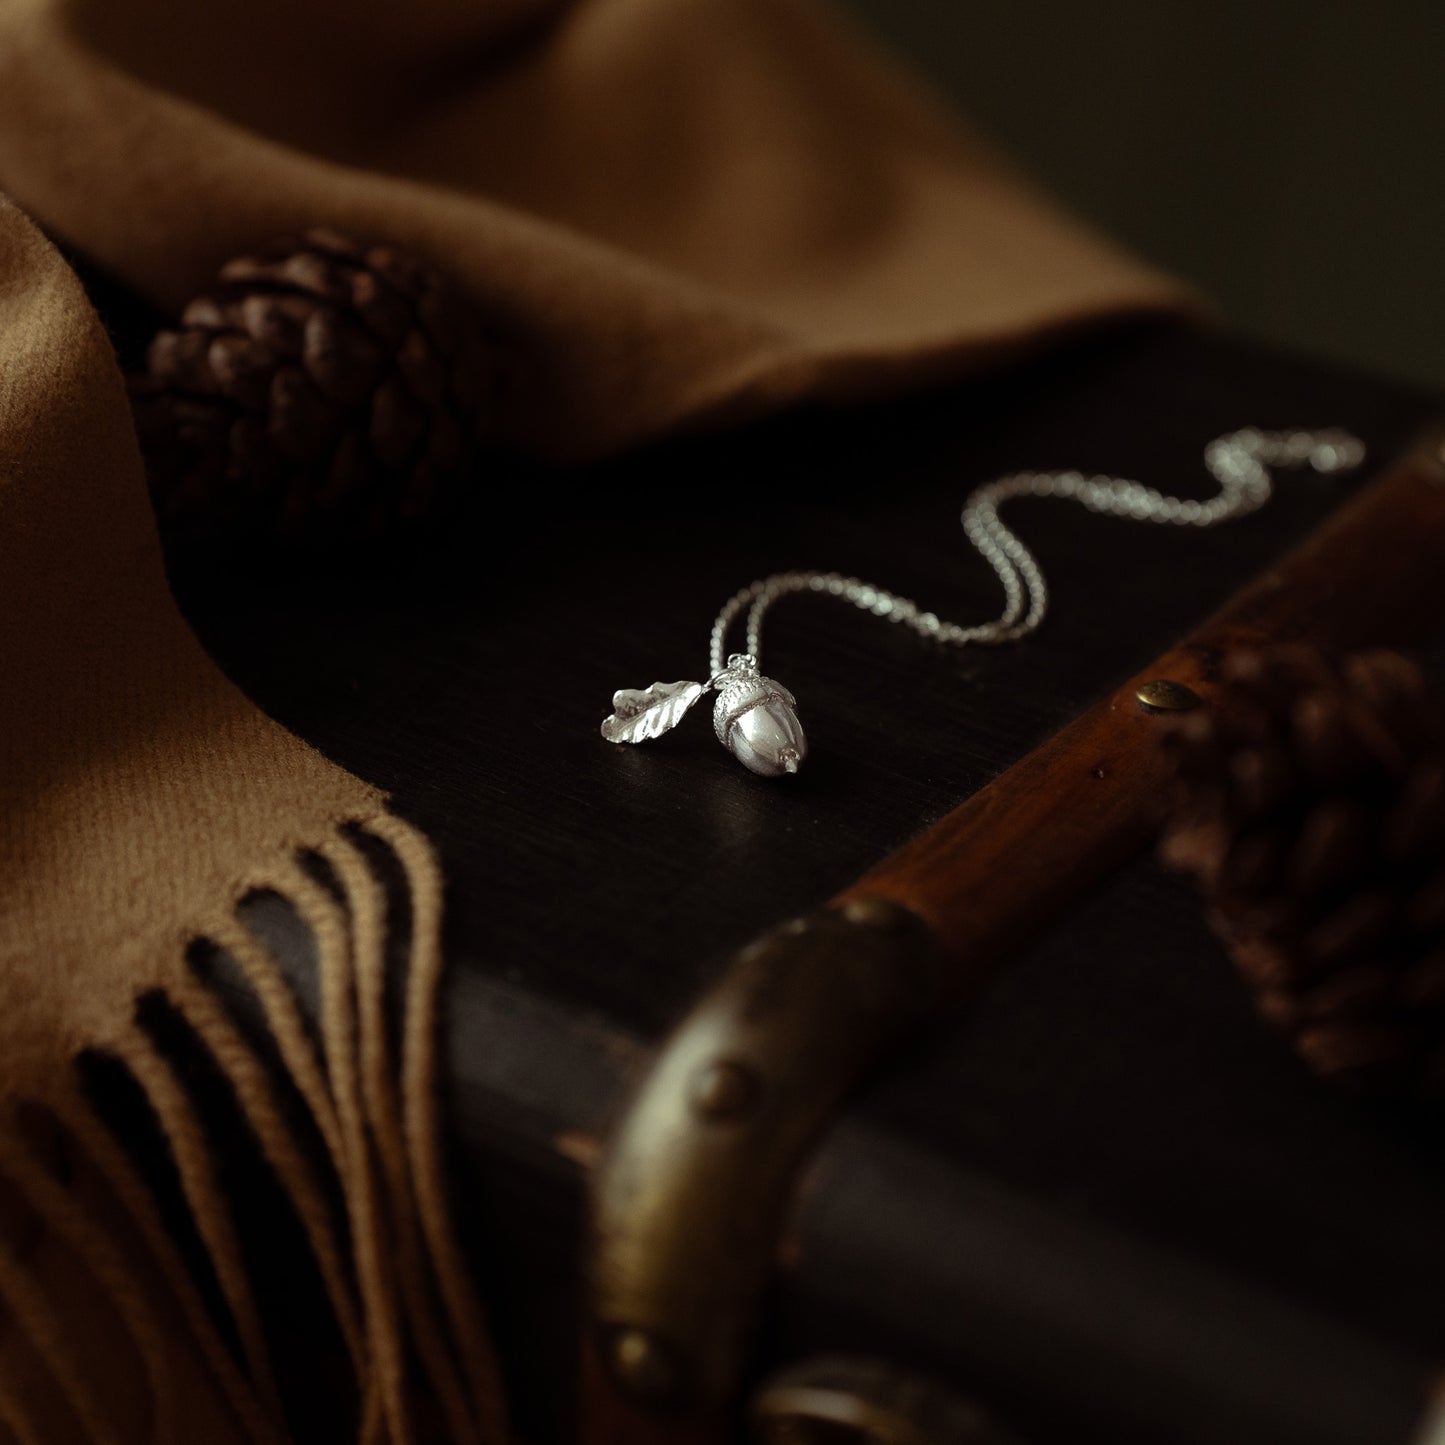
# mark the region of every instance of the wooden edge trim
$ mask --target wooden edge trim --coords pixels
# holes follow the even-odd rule
[[[931,926],[953,963],[949,994],[956,1000],[1153,837],[1158,821],[1158,799],[1167,775],[1157,742],[1162,716],[1137,702],[1138,687],[1157,678],[1184,684],[1207,701],[1217,692],[1221,661],[1231,652],[1268,643],[1299,641],[1340,650],[1416,642],[1445,616],[1445,467],[1438,441],[1422,444],[1367,485],[1292,551],[1240,591],[1196,631],[843,892],[835,902],[880,898],[905,905]]]

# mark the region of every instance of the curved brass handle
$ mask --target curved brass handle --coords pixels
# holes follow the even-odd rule
[[[838,1355],[813,1357],[779,1372],[757,1389],[748,1411],[757,1445],[924,1445],[1021,1445],[1016,1436],[1006,1433],[970,1400],[939,1380],[876,1358]]]
[[[746,949],[671,1036],[623,1120],[594,1182],[590,1282],[602,1357],[630,1395],[659,1408],[685,1409],[724,1401],[733,1388],[761,1292],[770,1273],[793,1180],[805,1151],[860,1073],[931,1010],[940,990],[941,962],[928,929],[908,910],[870,898],[785,924]]]

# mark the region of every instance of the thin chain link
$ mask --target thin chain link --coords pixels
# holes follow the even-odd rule
[[[1219,484],[1219,494],[1205,501],[1174,498],[1138,482],[1107,475],[1087,476],[1077,471],[1015,473],[986,483],[968,496],[960,516],[964,534],[998,577],[1004,593],[1004,609],[994,620],[966,626],[943,620],[913,600],[851,576],[823,571],[786,571],[756,581],[736,593],[719,612],[711,631],[709,665],[714,678],[724,670],[728,636],[738,615],[746,610],[746,653],[760,663],[763,624],[769,608],[784,596],[802,592],[825,594],[878,617],[907,626],[924,637],[954,646],[1000,644],[1027,636],[1041,626],[1050,605],[1047,584],[1035,556],[999,516],[1001,505],[1021,495],[1075,500],[1088,510],[1159,525],[1207,528],[1253,513],[1268,502],[1274,489],[1270,468],[1309,466],[1322,474],[1352,468],[1364,459],[1363,443],[1341,429],[1274,432],[1248,428],[1213,440],[1204,450],[1204,465]]]

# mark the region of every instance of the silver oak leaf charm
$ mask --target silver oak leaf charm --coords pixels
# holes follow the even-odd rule
[[[638,743],[660,736],[675,727],[707,690],[702,683],[688,681],[669,683],[657,682],[642,690],[624,689],[614,692],[613,701],[614,712],[601,723],[601,737],[612,743]]]
[[[767,778],[796,773],[807,755],[807,742],[795,711],[796,701],[788,690],[759,672],[754,656],[734,653],[707,684],[684,681],[668,683],[657,682],[642,690],[621,689],[613,695],[614,712],[601,725],[602,738],[613,743],[639,743],[659,736],[675,727],[705,693],[716,688],[718,695],[714,711],[714,727],[718,740],[746,768]]]

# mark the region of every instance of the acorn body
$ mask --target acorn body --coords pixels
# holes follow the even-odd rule
[[[806,737],[795,710],[797,702],[791,693],[777,682],[760,674],[752,658],[735,654],[728,659],[728,668],[716,682],[718,694],[714,709],[714,728],[719,741],[746,767],[762,776],[775,777],[797,772],[807,754]]]

